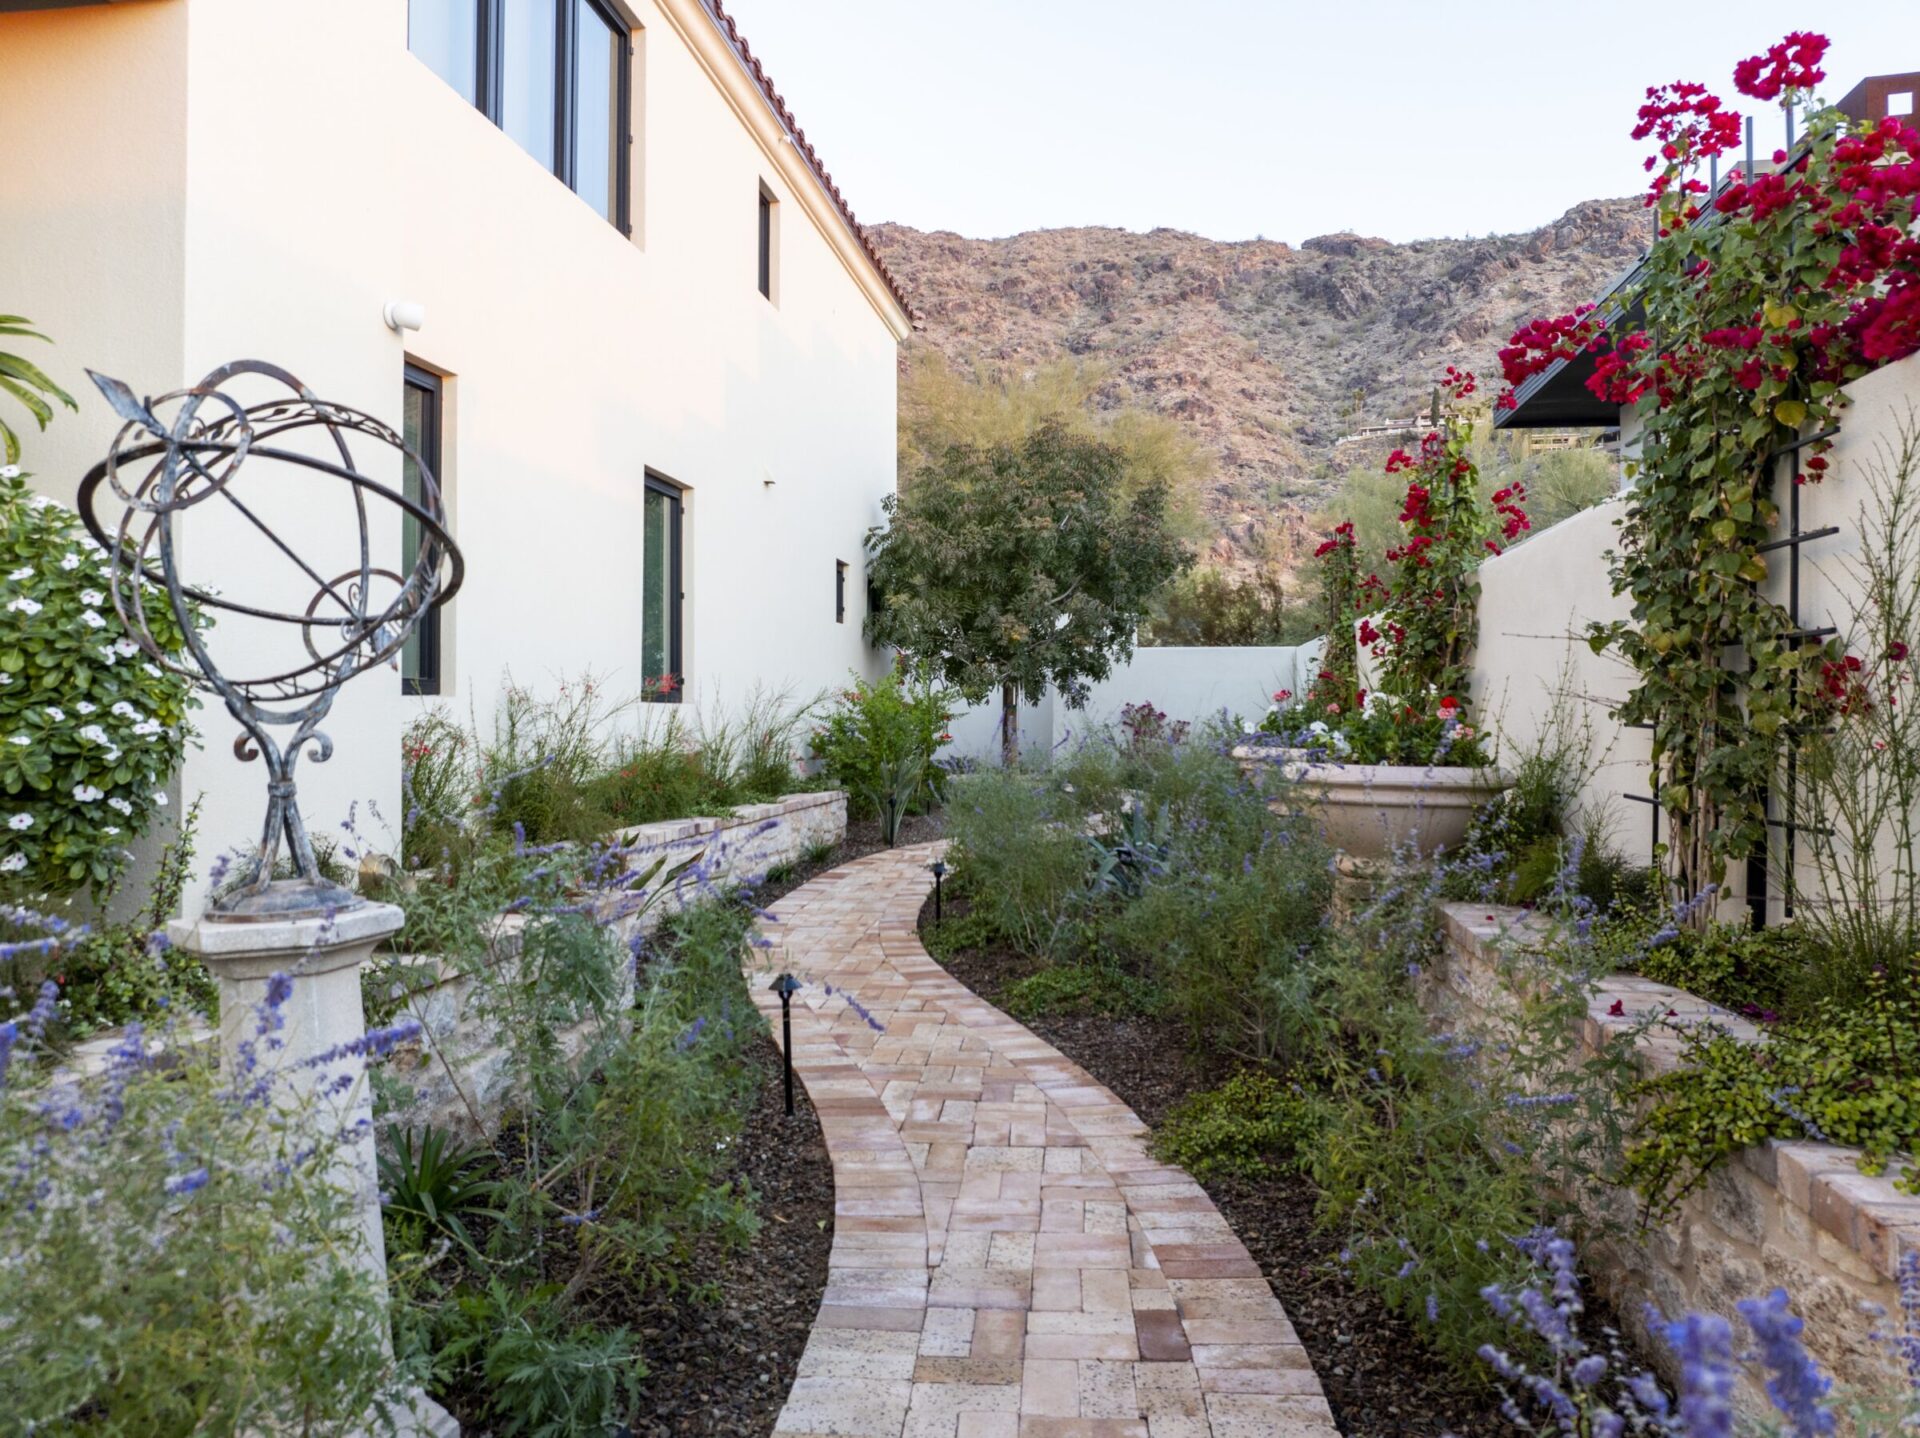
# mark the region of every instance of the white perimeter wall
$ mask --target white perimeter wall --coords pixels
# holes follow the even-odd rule
[[[1311,683],[1320,646],[1318,640],[1304,646],[1244,647],[1141,647],[1106,680],[1094,685],[1087,706],[1070,711],[1051,690],[1038,703],[1023,705],[1020,722],[1023,756],[1039,761],[1057,745],[1116,722],[1124,705],[1149,701],[1175,721],[1204,722],[1223,713],[1257,722],[1265,713],[1276,690],[1288,689],[1301,694]],[[984,705],[967,707],[954,719],[954,755],[998,761],[1000,708],[997,696]]]
[[[620,234],[406,50],[406,0],[155,0],[0,17],[0,50],[12,79],[0,89],[2,310],[30,315],[60,343],[38,359],[81,400],[82,411],[25,440],[37,487],[66,502],[117,427],[80,372],[91,366],[158,394],[239,356],[280,362],[321,394],[399,424],[403,365],[411,360],[447,375],[445,478],[468,581],[445,615],[447,700],[488,724],[503,673],[538,691],[592,667],[616,690],[639,687],[642,491],[649,468],[686,487],[686,668],[695,698],[724,708],[756,684],[809,694],[880,663],[859,636],[864,597],[861,539],[893,485],[897,313],[871,302],[831,225],[817,225],[789,183],[766,115],[729,99],[679,25],[701,15],[687,0],[634,0],[634,237]],[[348,686],[327,727],[338,747],[330,764],[301,766],[301,797],[316,834],[340,825],[355,800],[399,812],[399,729],[424,701],[402,698],[398,674],[378,673]],[[206,795],[202,856],[251,838],[263,805],[262,770],[232,757],[232,722],[215,707],[181,779],[182,798]],[[211,510],[184,529],[186,563],[231,595],[304,605],[311,588]],[[313,489],[261,487],[259,508],[331,574],[353,566],[351,513]],[[757,199],[764,182],[779,200],[777,308],[755,286]],[[216,650],[230,672],[271,665],[289,638],[227,625]],[[426,305],[427,326],[402,338],[383,326],[382,304],[399,298]],[[398,516],[374,516],[376,553],[398,557]],[[835,560],[849,563],[848,621],[834,622]],[[367,449],[362,469],[397,486],[398,459]]]

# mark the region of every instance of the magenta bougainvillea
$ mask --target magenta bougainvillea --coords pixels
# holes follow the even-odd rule
[[[1920,132],[1902,118],[1858,122],[1815,98],[1827,40],[1798,31],[1734,67],[1735,89],[1752,100],[1788,107],[1803,120],[1799,142],[1751,168],[1736,163],[1714,184],[1716,162],[1745,142],[1743,117],[1703,84],[1682,81],[1649,89],[1632,134],[1654,143],[1646,202],[1656,217],[1657,239],[1643,265],[1604,311],[1589,307],[1523,324],[1499,356],[1509,388],[1497,403],[1512,406],[1514,389],[1559,361],[1591,356],[1590,390],[1607,403],[1636,407],[1643,422],[1641,453],[1612,564],[1615,591],[1632,599],[1632,622],[1595,627],[1596,646],[1614,646],[1637,670],[1638,682],[1620,718],[1650,727],[1672,877],[1688,893],[1723,878],[1728,860],[1751,853],[1765,841],[1764,791],[1789,740],[1830,685],[1822,668],[1845,657],[1779,641],[1794,623],[1766,594],[1768,542],[1780,537],[1773,477],[1782,469],[1803,485],[1824,480],[1849,381],[1920,350],[1920,241],[1912,233],[1920,182]],[[1737,679],[1722,664],[1729,651],[1747,656]]]

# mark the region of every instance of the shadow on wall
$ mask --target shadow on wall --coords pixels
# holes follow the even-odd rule
[[[1315,673],[1322,642],[1316,640],[1301,646],[1243,647],[1148,647],[1139,649],[1106,680],[1094,685],[1086,708],[1071,711],[1051,689],[1038,702],[1023,704],[1020,716],[1022,753],[1029,762],[1040,762],[1059,744],[1117,720],[1120,710],[1129,703],[1150,702],[1175,721],[1202,722],[1225,712],[1254,722],[1264,715],[1278,689],[1305,692]],[[1000,709],[997,695],[984,704],[962,708],[951,724],[954,740],[950,753],[962,758],[998,761]]]

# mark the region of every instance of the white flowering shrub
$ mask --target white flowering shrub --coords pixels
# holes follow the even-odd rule
[[[156,809],[167,802],[162,786],[183,757],[192,692],[186,680],[155,665],[124,632],[109,597],[105,558],[72,511],[30,491],[17,466],[0,467],[0,881],[7,889],[64,892],[112,883],[125,862],[127,844],[148,827]],[[183,640],[164,601],[146,609],[156,640],[171,654]]]

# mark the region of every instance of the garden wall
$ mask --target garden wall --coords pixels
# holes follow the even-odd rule
[[[1315,672],[1321,641],[1304,645],[1227,647],[1171,646],[1137,648],[1130,662],[1117,666],[1108,679],[1094,685],[1086,707],[1070,711],[1051,689],[1036,703],[1023,705],[1020,718],[1023,754],[1041,760],[1058,744],[1115,721],[1126,704],[1150,701],[1173,720],[1197,723],[1227,713],[1255,721],[1263,716],[1278,688],[1304,693]],[[963,708],[952,724],[954,754],[967,758],[998,759],[1000,703],[996,695],[983,705]]]
[[[763,878],[769,871],[799,862],[811,852],[837,843],[846,835],[847,807],[844,792],[823,791],[794,794],[770,803],[738,807],[727,817],[666,821],[622,830],[617,838],[626,849],[628,872],[642,872],[664,856],[669,870],[688,857],[699,861],[666,888],[665,872],[644,890],[659,895],[644,911],[615,919],[613,927],[627,946],[657,928],[666,916],[715,888],[725,889]],[[507,1095],[507,1051],[476,1003],[476,975],[440,955],[400,955],[394,961],[412,967],[411,994],[401,1010],[420,1020],[422,1037],[396,1049],[381,1069],[382,1074],[413,1092],[383,1115],[383,1121],[443,1127],[469,1134],[498,1124]],[[523,916],[505,914],[498,920],[487,964],[498,979],[520,963]],[[109,1053],[124,1041],[124,1029],[101,1032],[76,1045],[65,1066],[70,1073],[97,1073],[105,1068]],[[572,1057],[588,1038],[584,1025],[561,1034],[561,1046]],[[622,961],[614,977],[629,1001],[634,980],[634,965]],[[211,1042],[214,1032],[195,1020],[187,1031],[192,1042]]]
[[[1876,1315],[1900,1312],[1895,1277],[1902,1253],[1920,1249],[1920,1198],[1897,1192],[1890,1178],[1861,1175],[1857,1151],[1818,1143],[1769,1141],[1719,1169],[1669,1220],[1641,1227],[1635,1195],[1621,1191],[1581,1202],[1597,1229],[1582,1245],[1595,1285],[1644,1344],[1647,1304],[1673,1316],[1687,1310],[1721,1313],[1743,1334],[1734,1304],[1784,1286],[1806,1323],[1807,1345],[1824,1366],[1845,1382],[1871,1384],[1885,1374],[1885,1351],[1872,1334],[1887,1325]],[[1523,910],[1447,903],[1439,908],[1445,942],[1422,999],[1436,1016],[1467,1029],[1513,1005],[1543,934],[1538,922]],[[1753,1025],[1688,993],[1629,974],[1607,977],[1590,998],[1582,1044],[1590,1055],[1628,1034],[1645,1014],[1671,1015],[1674,1026],[1713,1021],[1752,1042],[1761,1039]],[[1637,1068],[1647,1077],[1678,1067],[1681,1040],[1669,1027],[1635,1037]],[[1764,1395],[1752,1387],[1742,1397],[1756,1414],[1766,1406]],[[1618,1000],[1625,1016],[1608,1013]]]
[[[1617,499],[1571,517],[1480,566],[1480,638],[1471,679],[1476,702],[1499,733],[1502,752],[1510,757],[1532,745],[1549,725],[1556,693],[1570,698],[1575,713],[1591,724],[1598,769],[1578,797],[1583,810],[1607,813],[1616,848],[1636,860],[1650,854],[1651,807],[1622,797],[1648,794],[1649,735],[1618,725],[1613,712],[1634,685],[1634,671],[1615,655],[1594,656],[1584,637],[1588,623],[1631,618],[1628,602],[1613,595],[1608,561],[1625,501]],[[1805,627],[1837,626],[1844,637],[1858,590],[1848,570],[1859,549],[1870,478],[1885,467],[1904,427],[1920,421],[1920,359],[1919,354],[1874,372],[1846,387],[1850,398],[1824,484],[1794,487],[1783,474],[1773,496],[1784,510],[1797,494],[1803,532],[1835,525],[1840,533],[1802,546],[1800,620]],[[1770,555],[1766,594],[1784,605],[1788,602],[1789,568],[1786,550]],[[1801,891],[1819,891],[1804,850],[1799,856]],[[1737,873],[1725,900],[1731,904],[1740,898]]]
[[[839,843],[846,831],[846,795],[838,790],[792,794],[772,802],[738,807],[727,817],[665,821],[626,829],[614,837],[626,848],[628,872],[642,872],[664,857],[667,869],[643,890],[658,897],[642,911],[614,919],[614,930],[629,947],[653,931],[670,914],[711,892],[759,880],[772,870],[799,862],[810,852]],[[422,1038],[395,1051],[385,1066],[385,1075],[412,1089],[412,1100],[388,1112],[387,1119],[406,1125],[433,1125],[466,1133],[496,1125],[509,1094],[508,1050],[476,1003],[476,977],[438,956],[421,956],[411,962],[438,970],[438,978],[414,989],[403,1010],[421,1022]],[[524,918],[509,914],[499,920],[488,963],[503,969],[519,965]],[[571,1058],[589,1038],[584,1025],[560,1034],[561,1047]],[[616,979],[622,988],[621,1008],[630,1002],[636,966],[622,962]],[[669,882],[666,874],[689,857],[698,862]]]

